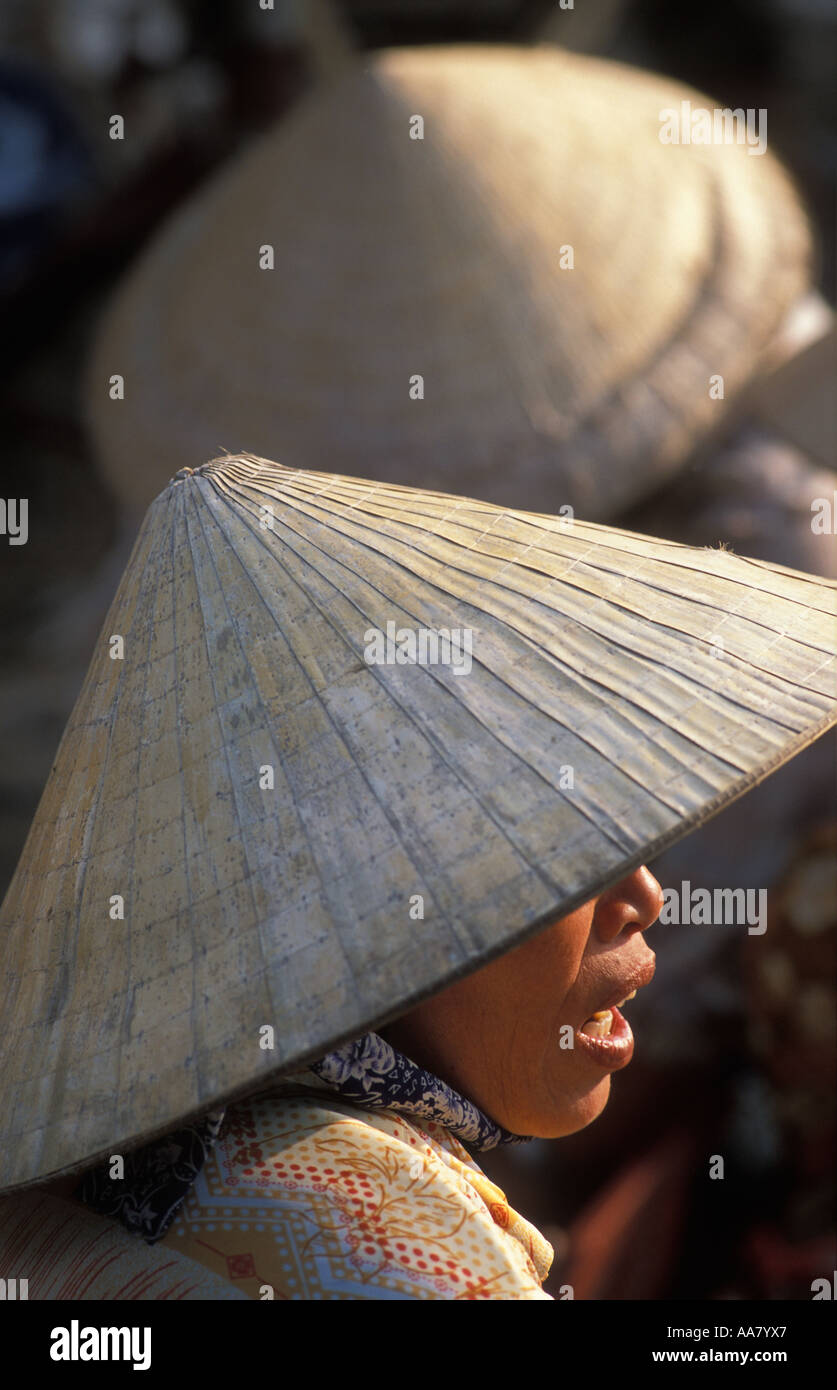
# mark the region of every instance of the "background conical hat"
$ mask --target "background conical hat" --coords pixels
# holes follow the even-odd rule
[[[697,550],[595,525],[500,509],[482,502],[319,473],[294,472],[254,458],[227,458],[176,479],[151,506],[107,619],[0,915],[6,984],[0,1023],[0,1186],[26,1183],[125,1146],[380,1023],[579,904],[710,816],[837,721],[837,585],[719,551]],[[457,676],[449,665],[367,665],[368,632],[399,628],[473,629],[473,669]],[[275,1027],[275,1051],[260,1050],[261,1026]],[[108,916],[114,894],[124,898],[125,921]],[[124,659],[109,657],[112,636],[124,637]],[[273,790],[259,786],[266,764],[276,771]]]
[[[214,178],[173,217],[114,296],[89,364],[86,389],[94,442],[119,496],[144,507],[176,469],[226,450],[280,455],[286,464],[461,491],[504,504],[557,512],[563,503],[592,519],[606,519],[668,475],[753,371],[785,311],[807,283],[808,231],[790,182],[769,154],[751,154],[746,145],[662,144],[661,113],[685,100],[711,110],[712,100],[667,79],[550,48],[452,47],[384,51],[314,94]],[[723,375],[725,402],[710,398],[710,376]],[[113,374],[125,377],[125,400],[108,397]],[[423,116],[424,140],[410,139],[410,117]],[[263,245],[274,248],[275,269],[258,267]],[[411,378],[424,377],[424,400],[410,399]],[[560,268],[563,246],[573,246],[574,269]]]

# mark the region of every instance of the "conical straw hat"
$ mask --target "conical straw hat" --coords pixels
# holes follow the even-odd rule
[[[6,983],[0,1026],[1,1187],[33,1182],[157,1133],[373,1027],[553,921],[707,819],[837,721],[837,585],[719,551],[698,550],[592,524],[512,511],[481,502],[321,473],[296,472],[253,457],[228,457],[177,477],[151,506],[120,584],[0,915]],[[372,664],[374,633],[392,623],[398,651],[407,631],[460,632],[460,662]],[[275,1028],[274,1050],[259,1046],[264,1024]],[[124,904],[124,920],[111,918],[116,894]]]
[[[776,161],[744,144],[662,144],[662,112],[685,101],[712,110],[712,100],[661,77],[551,48],[451,47],[384,51],[313,93],[289,117],[230,163],[175,214],[131,272],[106,312],[87,372],[88,415],[100,460],[120,498],[144,508],[175,470],[227,450],[279,455],[288,466],[321,468],[462,492],[510,505],[557,512],[565,503],[590,519],[607,519],[669,475],[752,373],[786,310],[807,284],[808,232],[796,195]],[[124,378],[124,399],[111,399],[111,378]]]

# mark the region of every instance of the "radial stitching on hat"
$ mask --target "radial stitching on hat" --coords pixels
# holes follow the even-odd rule
[[[398,826],[393,820],[388,810],[380,800],[366,773],[355,757],[354,751],[325,705],[320,701],[324,711],[338,739],[351,759],[353,767],[366,786],[388,822],[406,859],[412,866],[418,879],[422,881],[422,867],[416,863],[408,847],[404,842]],[[308,672],[295,651],[289,634],[283,632],[289,653],[297,665],[313,696],[319,698],[319,693],[314,685]],[[265,546],[271,556],[280,563],[288,576],[289,580],[304,598],[307,603],[317,607],[310,595],[306,594],[299,582],[274,552]],[[312,858],[316,864],[316,855],[304,820],[299,814],[295,805],[298,821],[311,851]],[[240,649],[249,669],[251,669],[246,649],[238,634],[238,625],[230,614],[231,622],[236,632]],[[269,608],[264,595],[258,587],[250,582],[260,604],[268,608],[268,612],[274,617],[273,610]],[[229,543],[229,538],[215,510],[210,508],[215,524]],[[254,676],[253,684],[258,694],[259,701],[266,718],[268,713],[263,703],[258,683]],[[327,885],[320,874],[320,881],[325,899],[329,900],[330,896]],[[440,913],[452,931],[456,934],[455,925],[440,908]],[[280,765],[285,766],[281,749],[277,747],[277,753]],[[261,536],[253,533],[261,545],[265,544]],[[431,896],[428,889],[424,888],[425,896]],[[242,572],[246,575],[246,571],[242,565]],[[524,855],[519,856],[526,862]]]
[[[458,499],[456,506],[448,510],[443,517],[435,519],[440,522],[447,520],[466,507],[474,512],[483,509],[488,514],[494,514],[498,521],[506,517],[512,522],[535,530],[539,537],[547,536],[560,540],[563,533],[557,526],[532,527],[532,517],[536,516],[546,522],[560,520],[545,514],[522,513],[512,508],[500,508],[500,515],[496,517],[497,509],[494,505],[474,499]],[[629,543],[620,549],[605,539],[598,538],[599,524],[575,521],[575,527],[592,529],[591,551],[606,552],[615,550],[619,554],[628,554],[648,559],[641,548],[630,544],[631,540],[644,539],[629,531],[621,531],[609,526],[606,529],[609,536],[619,536]],[[269,486],[262,486],[260,492],[278,499],[284,497],[286,492],[308,503],[305,514],[315,516],[310,510],[310,499],[326,496],[338,506],[342,499],[332,486],[319,489],[303,489],[298,482],[295,487],[291,485],[279,493]],[[664,561],[665,565],[692,572],[696,571],[705,574],[705,570],[689,554],[693,547],[685,547],[679,543],[653,537],[655,547],[672,550],[673,554]],[[366,489],[357,502],[351,505],[350,510],[359,510],[362,503],[368,499],[372,491],[381,492],[388,486],[394,494],[394,500],[401,501],[406,493],[408,501],[410,489],[394,484],[376,484],[374,489]],[[392,518],[378,510],[369,514],[379,518],[384,517],[393,524],[401,525],[424,535],[428,534],[428,529],[410,518],[413,514]],[[837,588],[833,581],[794,571],[793,580],[817,587]],[[759,591],[810,610],[813,605],[763,585],[756,585]],[[766,563],[736,554],[735,561],[766,570],[773,578],[773,567]],[[718,574],[723,580],[748,588],[746,581],[738,576]],[[225,486],[226,480],[222,477],[214,480],[214,485],[236,496],[241,496],[238,492]],[[551,556],[568,558],[566,551],[549,549],[545,543],[542,547]],[[344,513],[323,507],[326,515],[340,519]],[[603,563],[592,567],[603,571],[619,573]],[[708,560],[715,552],[709,546],[702,553]],[[255,486],[253,477],[249,475],[242,480],[251,487]],[[815,606],[814,611],[831,614],[831,610]],[[287,470],[295,477],[306,470],[298,470]],[[508,564],[519,563],[521,557],[514,557]],[[532,549],[538,543],[534,540],[525,550]],[[685,595],[681,592],[678,596],[687,598],[691,602],[691,595]],[[677,596],[678,591],[673,589],[667,592]],[[577,564],[581,557],[576,557],[572,565]],[[464,551],[475,548],[460,546]],[[443,501],[446,494],[437,494]],[[442,538],[441,533],[429,532]],[[701,598],[701,602],[708,606],[705,599]],[[467,523],[463,522],[462,526],[467,530]],[[752,622],[758,623],[758,619],[753,617]],[[664,563],[656,555],[657,562]]]
[[[603,564],[597,564],[587,558],[596,551],[595,542],[591,542],[590,548],[583,555],[577,556],[573,562],[562,574],[557,576],[534,564],[527,564],[522,555],[506,561],[497,574],[484,576],[480,576],[456,563],[455,559],[442,559],[421,545],[413,546],[413,551],[428,557],[430,561],[475,580],[487,578],[489,582],[500,586],[500,574],[513,564],[544,575],[544,581],[539,590],[532,593],[524,594],[521,589],[510,589],[511,593],[525,597],[530,601],[541,602],[538,594],[552,583],[565,583],[582,594],[592,592],[571,577],[571,570],[586,563],[592,571],[604,574],[619,574],[619,569]],[[721,615],[724,623],[737,616],[751,627],[757,627],[774,634],[774,642],[780,639],[784,634],[768,624],[761,621],[756,614],[744,614],[737,610],[732,612],[702,595],[692,597],[675,588],[667,588],[649,578],[640,578],[641,570],[624,577],[631,583],[641,583],[644,588],[653,590],[680,604],[688,604],[692,608],[696,605]],[[600,595],[595,595],[614,609],[619,609],[628,614],[634,623],[641,616],[642,610],[636,607],[630,607],[615,595],[610,595],[606,600]],[[769,675],[773,681],[782,681],[789,685],[804,688],[804,683],[788,675],[781,676],[758,665],[750,659],[741,657],[737,659],[748,664],[754,669],[761,669]],[[369,550],[382,554],[383,552],[371,539],[365,540],[343,530],[343,535],[350,535],[352,539]],[[776,594],[755,585],[760,592],[767,592],[784,603],[792,603],[799,607],[805,607],[800,600],[781,594]],[[655,624],[672,632],[685,632],[686,630],[662,618],[654,618]],[[796,636],[792,639],[797,645],[821,653],[823,648],[805,640],[804,636]],[[752,590],[736,577],[719,575],[718,578],[724,581],[730,580],[742,586],[746,591],[746,596],[752,597]],[[399,562],[410,573],[419,574],[419,571],[408,563],[406,557]],[[404,538],[388,529],[384,533],[406,545]],[[647,563],[668,563],[659,561],[652,557],[643,557],[643,569]],[[828,653],[822,663],[808,674],[814,674],[831,659]],[[588,630],[595,631],[577,617],[573,619],[580,626],[588,626]],[[816,611],[832,616],[828,609],[818,607]],[[552,605],[544,603],[551,612],[559,612]],[[447,540],[456,547],[456,543],[448,538],[439,537]],[[645,659],[653,662],[654,658],[646,655]],[[526,549],[531,550],[535,546],[534,542]],[[283,523],[293,529],[288,521]],[[617,638],[609,639],[618,642]],[[439,534],[431,531],[434,536]],[[469,552],[474,547],[468,547]]]
[[[238,623],[224,601],[226,610],[242,655],[252,676],[252,687],[255,692],[264,718],[264,726],[287,785],[291,787],[291,780],[287,772],[287,764],[281,747],[270,730],[271,720],[263,699],[259,683],[252,669],[246,647],[241,639]],[[315,867],[321,891],[325,900],[329,900],[329,894],[307,826],[293,797],[292,797],[295,819],[308,848],[310,863]],[[220,582],[214,555],[194,495],[190,500],[201,529],[205,550],[218,583],[219,593],[223,594],[223,587]],[[259,915],[252,888],[253,869],[250,860],[248,840],[245,836],[243,841],[248,860],[248,885],[253,906],[254,918],[259,921]],[[289,651],[298,665],[304,678],[316,695],[307,672],[298,660],[287,635],[283,633]],[[235,782],[231,772],[225,738],[224,748],[230,783],[234,788]],[[260,948],[264,975],[268,969],[264,954],[264,944],[260,934]],[[253,590],[263,602],[263,597],[250,579]],[[245,567],[240,565],[241,572],[249,579]],[[203,629],[206,636],[206,624],[204,620]],[[224,731],[219,722],[220,731],[224,736]],[[216,526],[218,525],[217,518],[213,516]],[[216,701],[216,719],[218,705]]]
[[[543,776],[542,771],[509,742],[503,739],[496,729],[489,726],[478,712],[467,706],[467,712],[471,718],[475,720],[497,741],[516,757],[518,761],[534,775],[544,781],[546,786],[552,791],[561,794],[560,789]],[[459,782],[464,786],[472,797],[480,795],[463,778],[460,772],[451,766],[442,748],[436,745],[434,740],[430,736],[430,732],[416,725],[413,717],[402,703],[398,700],[393,692],[379,680],[379,684],[388,696],[391,701],[416,728],[423,738],[428,739],[437,750],[440,756],[456,777]],[[538,706],[539,712],[556,722],[561,723],[571,735],[577,738],[588,746],[598,757],[607,758],[607,753],[597,747],[583,733],[561,719],[559,715],[553,712],[549,712]],[[609,833],[602,824],[602,812],[600,808],[596,816],[576,800],[573,804],[574,809],[610,839],[615,846],[622,848],[620,841]],[[677,810],[661,793],[659,789],[646,786],[639,778],[622,767],[623,775],[643,790],[651,794],[669,811]],[[491,669],[490,674],[501,683],[507,686],[518,699],[522,700],[526,698],[510,686],[499,673]],[[713,752],[713,756],[718,763],[722,763],[738,772],[744,770],[736,764],[732,763]],[[426,668],[436,683],[449,694],[452,694],[438,675],[430,668]],[[568,668],[561,668],[576,684],[580,684],[577,673]],[[253,537],[267,549],[269,554],[273,554],[262,537],[253,530]],[[680,734],[681,738],[693,747],[701,747],[686,734]],[[316,606],[326,622],[333,624],[333,620],[316,603]],[[316,549],[321,549],[315,543],[307,538],[302,538]],[[679,773],[674,773],[668,783],[664,784],[664,788],[676,779]],[[681,771],[688,770],[685,764],[681,763]],[[612,819],[615,825],[618,818],[615,813]],[[593,684],[597,683],[591,678],[586,678]],[[349,599],[353,606],[357,607],[353,600]],[[286,524],[287,529],[294,530]],[[372,584],[369,580],[363,581]],[[513,845],[514,841],[508,841]],[[521,637],[524,641],[528,639]],[[706,748],[701,750],[707,752]],[[509,839],[508,834],[505,839]]]
[[[569,574],[573,567],[585,559],[587,555],[602,551],[606,552],[616,550],[618,554],[630,554],[634,556],[642,556],[644,563],[652,559],[658,563],[664,563],[669,566],[685,570],[690,573],[696,571],[703,573],[695,563],[689,564],[687,555],[678,558],[674,554],[671,559],[667,558],[663,561],[656,557],[643,556],[641,551],[627,546],[620,550],[606,540],[598,540],[595,535],[591,539],[589,551],[583,556],[577,556],[565,573]],[[760,585],[748,586],[745,580],[736,575],[719,575],[725,582],[730,582],[745,588],[755,587],[761,592],[766,593],[773,597],[780,598],[787,602],[806,609],[810,609],[812,605],[803,601]],[[521,522],[531,526],[531,517],[524,514],[517,513],[512,509],[501,509],[501,514],[495,518],[497,522],[506,517],[513,522]],[[412,529],[420,534],[427,535],[429,530],[408,518],[399,517],[395,519],[387,517],[390,522],[394,524]],[[591,567],[603,572],[620,574],[619,568],[612,567],[602,561],[597,564],[591,562]],[[830,582],[826,578],[819,581],[815,577],[799,573],[799,580],[828,587]],[[675,589],[664,589],[646,579],[646,584],[672,596],[684,597],[683,593]],[[734,557],[736,561],[758,566],[769,569],[770,567],[766,565],[761,566],[761,562],[751,560],[736,553]],[[562,558],[566,556],[566,552],[559,550],[549,550],[544,544],[543,548],[549,555]],[[343,514],[342,512],[334,509],[330,510],[323,509],[326,515],[340,520]],[[674,552],[688,549],[675,542],[667,543]],[[523,563],[521,556],[517,556],[506,562],[506,565]],[[559,533],[551,529],[544,528],[540,535],[546,534],[560,537]],[[462,507],[457,507],[445,515],[440,521],[446,521]],[[698,600],[703,606],[714,607],[703,596],[699,596]],[[467,552],[475,548],[476,541],[472,546],[458,546],[456,547]],[[537,541],[532,541],[523,553],[524,554],[537,546]],[[831,614],[831,610],[815,606],[815,611]],[[370,514],[379,517],[386,517],[385,513],[376,512]],[[305,514],[313,517],[317,514],[306,509]],[[624,536],[629,539],[633,533],[623,532]],[[550,579],[563,578],[564,576],[556,576],[548,575]],[[493,528],[490,527],[481,534],[487,535]],[[445,538],[438,532],[430,532],[430,534]],[[278,498],[281,494],[270,492],[270,495]],[[755,624],[759,623],[758,619],[754,617],[750,620]],[[454,562],[450,561],[450,568],[457,568]],[[309,494],[303,494],[304,500],[308,500]],[[584,527],[585,522],[574,524]],[[318,497],[324,495],[318,492],[314,495]],[[467,529],[467,523],[459,523]],[[608,532],[615,528],[607,527]],[[336,502],[340,499],[328,499]],[[655,537],[655,545],[659,543]],[[712,553],[711,548],[705,548]],[[526,566],[534,569],[534,566]],[[688,601],[692,601],[691,596]]]
[[[382,683],[376,675],[378,685],[409,721],[423,741],[431,746],[437,755],[468,794],[470,798],[474,799],[476,795],[473,788],[464,780],[461,772],[450,763],[443,750],[431,736],[431,731],[418,726],[413,717]],[[508,830],[498,822],[494,813],[483,805],[482,810],[490,817],[498,832],[506,841],[510,847],[530,870],[538,876],[548,886],[553,890],[555,886],[551,879],[544,875],[539,865],[532,864],[526,855],[509,835]],[[369,783],[368,776],[357,762],[354,752],[350,745],[346,745],[347,749],[351,756],[353,763],[364,780],[376,802],[381,806],[388,820],[392,823],[388,812],[381,802],[373,786]],[[282,566],[292,583],[304,593],[297,579],[288,569],[284,562],[268,547],[263,539],[253,530],[253,535],[265,548],[272,557]],[[306,601],[317,609],[324,621],[333,626],[333,620],[325,613],[317,602],[310,595],[306,594]],[[341,740],[345,745],[345,738],[334,721],[330,712],[326,708],[326,713]],[[434,681],[444,689],[446,688],[429,666],[426,670],[433,676]],[[260,602],[265,602],[264,595],[259,593]],[[529,769],[539,776],[543,776],[534,768]],[[529,766],[525,759],[520,757],[520,761]],[[587,813],[582,811],[591,822],[592,818]],[[620,848],[618,841],[612,841],[616,846]],[[398,835],[399,844],[402,843],[400,835]],[[554,790],[548,782],[544,783]],[[601,826],[597,827],[601,830]]]
[[[781,685],[794,687],[802,691],[805,687],[802,682],[795,681],[789,676],[781,676],[758,665],[751,658],[735,657],[735,653],[729,653],[736,660],[741,662],[742,669],[761,670],[769,676],[771,683]],[[577,673],[570,668],[562,667],[554,653],[547,652],[540,648],[530,634],[519,634],[522,640],[531,646],[534,651],[540,651],[543,657],[564,670],[571,680],[577,680]],[[609,635],[604,639],[620,647],[638,660],[644,663],[665,667],[666,663],[658,660],[647,653],[638,656],[622,643],[615,636]],[[615,597],[611,596],[606,599],[601,595],[596,595],[600,600],[611,607],[630,613],[632,619],[634,623],[640,615],[640,609],[629,609],[618,601]],[[567,584],[583,593],[587,591],[566,577],[568,571],[560,576],[545,575],[544,583],[540,588],[545,589],[549,583],[561,582]],[[741,621],[763,629],[774,634],[774,643],[779,640],[783,634],[777,632],[766,624],[760,622],[757,618],[746,615],[741,615]],[[431,553],[429,557],[430,561],[463,574],[467,574],[469,578],[477,580],[480,576],[474,575],[472,571],[463,570],[452,562],[440,560]],[[727,693],[723,696],[727,705],[738,707],[750,715],[758,712],[751,705],[742,703],[741,700]],[[342,534],[346,535],[357,544],[373,553],[378,554],[382,553],[378,547],[374,545],[371,539],[365,540],[343,530]],[[434,587],[439,588],[432,579],[428,579],[426,575],[422,575],[415,567],[408,564],[406,557],[395,561],[408,572],[421,578],[424,583],[428,583]],[[327,554],[317,542],[299,532],[286,518],[282,523],[287,529],[296,534],[308,544],[319,550],[323,554]],[[578,627],[604,638],[604,633],[583,622],[576,614],[570,618]],[[656,626],[674,633],[686,633],[685,629],[675,626],[670,623],[659,619],[655,619]],[[692,684],[698,685],[714,694],[714,688],[697,679],[691,672],[689,678]],[[541,602],[537,594],[522,594],[520,590],[511,589],[510,591],[520,597],[526,597],[528,601]],[[346,562],[345,568],[365,583],[372,583],[366,576],[362,576]],[[630,578],[646,586],[654,588],[661,592],[667,593],[668,591],[662,590],[656,585],[651,584],[646,580],[640,580],[634,575]],[[544,603],[544,607],[564,618],[570,616],[565,612],[554,608],[548,604]],[[571,568],[584,562],[587,554],[591,553],[594,548],[593,544],[584,555],[578,557]],[[674,591],[669,595],[679,602],[689,602],[683,595]],[[499,615],[491,610],[481,609],[476,605],[478,611],[482,611],[496,620],[500,621]],[[698,599],[700,605],[713,611],[724,611],[716,609],[714,604],[706,604],[703,599]],[[800,645],[806,646],[816,651],[823,650],[799,639],[793,639]],[[815,670],[821,669],[823,665],[827,665],[830,658],[826,657]],[[646,713],[652,712],[645,706],[638,703],[638,707]],[[448,599],[454,597],[444,590],[438,590]],[[792,727],[782,725],[780,720],[775,718],[770,721],[783,727]],[[463,599],[469,606],[474,607],[474,601],[470,599]],[[623,694],[621,698],[630,702],[630,697]],[[610,688],[606,683],[598,682],[606,689]],[[499,679],[504,679],[496,672],[491,672]],[[691,636],[696,640],[701,640],[694,634],[686,634]],[[732,615],[727,612],[724,618],[728,620]],[[596,682],[596,677],[588,677],[591,681]],[[516,563],[516,559],[507,563],[509,564]],[[311,519],[316,522],[317,518],[313,516]],[[423,555],[429,553],[420,550]],[[490,582],[494,582],[490,575],[489,577]],[[607,574],[614,571],[606,570]],[[684,715],[687,710],[681,711]],[[682,676],[684,672],[677,673]]]
[[[648,579],[638,580],[637,574],[630,577],[632,581],[641,582],[644,587],[654,588],[659,592],[665,593],[674,600],[680,602],[693,602],[693,600],[686,599],[684,595],[676,590],[666,590],[654,584]],[[443,565],[454,571],[458,570],[469,577],[475,579],[480,578],[471,571],[466,571],[455,565],[454,561],[443,560],[429,552],[416,546],[418,552],[429,556],[431,562],[439,565]],[[741,621],[746,623],[751,627],[761,627],[767,631],[774,632],[778,638],[781,634],[776,632],[776,629],[770,628],[767,624],[761,623],[758,617],[750,614],[741,616]],[[543,589],[551,582],[561,582],[569,571],[565,571],[563,575],[559,576],[550,575],[547,571],[539,571],[545,574],[544,584],[542,586]],[[359,538],[356,536],[351,536],[355,543],[368,550],[374,552],[378,550],[368,539]],[[631,610],[620,604],[617,598],[610,596],[607,601],[611,607],[623,607],[625,611],[629,612],[634,616],[639,616],[640,610],[637,609]],[[769,673],[773,680],[782,681],[790,685],[799,685],[789,676],[779,676],[775,673]],[[659,619],[656,620],[658,626],[667,628],[672,631],[685,631],[683,629]],[[814,647],[799,636],[793,640],[799,645],[811,647],[812,650],[820,651],[822,648]],[[698,601],[702,607],[716,611],[724,611],[722,610],[716,610],[715,605],[707,602],[702,596]],[[787,602],[797,602],[797,601],[784,595],[777,595],[781,600]],[[539,601],[537,593],[524,595],[529,600]],[[408,572],[419,573],[414,569],[411,570],[405,559],[403,563]],[[758,669],[753,662],[746,658],[741,658],[742,661],[748,661],[754,669]],[[573,563],[573,567],[586,557],[577,557]],[[607,567],[597,567],[603,572],[613,572]],[[582,592],[581,586],[573,583],[573,587],[577,588]],[[290,523],[286,521],[283,523],[292,530],[295,528],[290,527]],[[527,566],[537,573],[536,566]],[[403,544],[403,538],[399,538],[396,533],[393,539],[401,539]],[[557,612],[549,605],[544,605],[550,608],[550,611]],[[307,538],[308,543],[314,544],[316,543]],[[591,565],[590,569],[595,570],[597,566]],[[727,576],[718,576],[726,581]],[[489,579],[494,580],[494,576],[488,576]],[[474,600],[465,600],[472,604]],[[647,660],[653,660],[653,658],[646,657]],[[580,620],[576,619],[581,627]],[[317,520],[314,516],[311,520]],[[390,530],[387,534],[393,534]],[[511,563],[511,561],[507,561],[507,565]],[[724,615],[728,618],[730,614]],[[566,581],[569,583],[573,581]]]

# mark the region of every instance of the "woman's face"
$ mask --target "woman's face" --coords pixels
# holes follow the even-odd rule
[[[609,1097],[611,1072],[628,1064],[634,1047],[630,1028],[617,1009],[609,1020],[605,1011],[651,980],[655,959],[642,934],[655,921],[663,905],[662,889],[644,866],[525,943],[423,1003],[381,1032],[402,1052],[443,1079],[506,1129],[518,1134],[554,1138],[582,1129],[601,1113]]]

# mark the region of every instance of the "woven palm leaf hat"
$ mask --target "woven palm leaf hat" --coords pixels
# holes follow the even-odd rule
[[[837,584],[764,563],[438,493],[282,467],[251,456],[222,458],[176,477],[149,509],[97,645],[1,912],[4,982],[0,1020],[0,1190],[69,1171],[246,1092],[391,1018],[573,909],[721,809],[837,722]],[[404,634],[449,632],[452,646],[412,651]],[[274,1029],[274,1049],[262,1047],[266,1024]]]
[[[227,451],[277,455],[285,464],[439,488],[554,513],[567,504],[589,519],[607,520],[669,476],[755,373],[787,311],[808,284],[809,233],[793,188],[776,160],[746,144],[662,143],[663,111],[712,107],[712,100],[660,76],[546,47],[450,47],[380,51],[312,93],[283,121],[241,152],[175,213],[118,288],[103,317],[86,374],[87,411],[97,456],[119,498],[144,509],[177,469]],[[710,377],[723,376],[724,401],[710,396]],[[124,399],[111,399],[113,376],[124,379]]]

